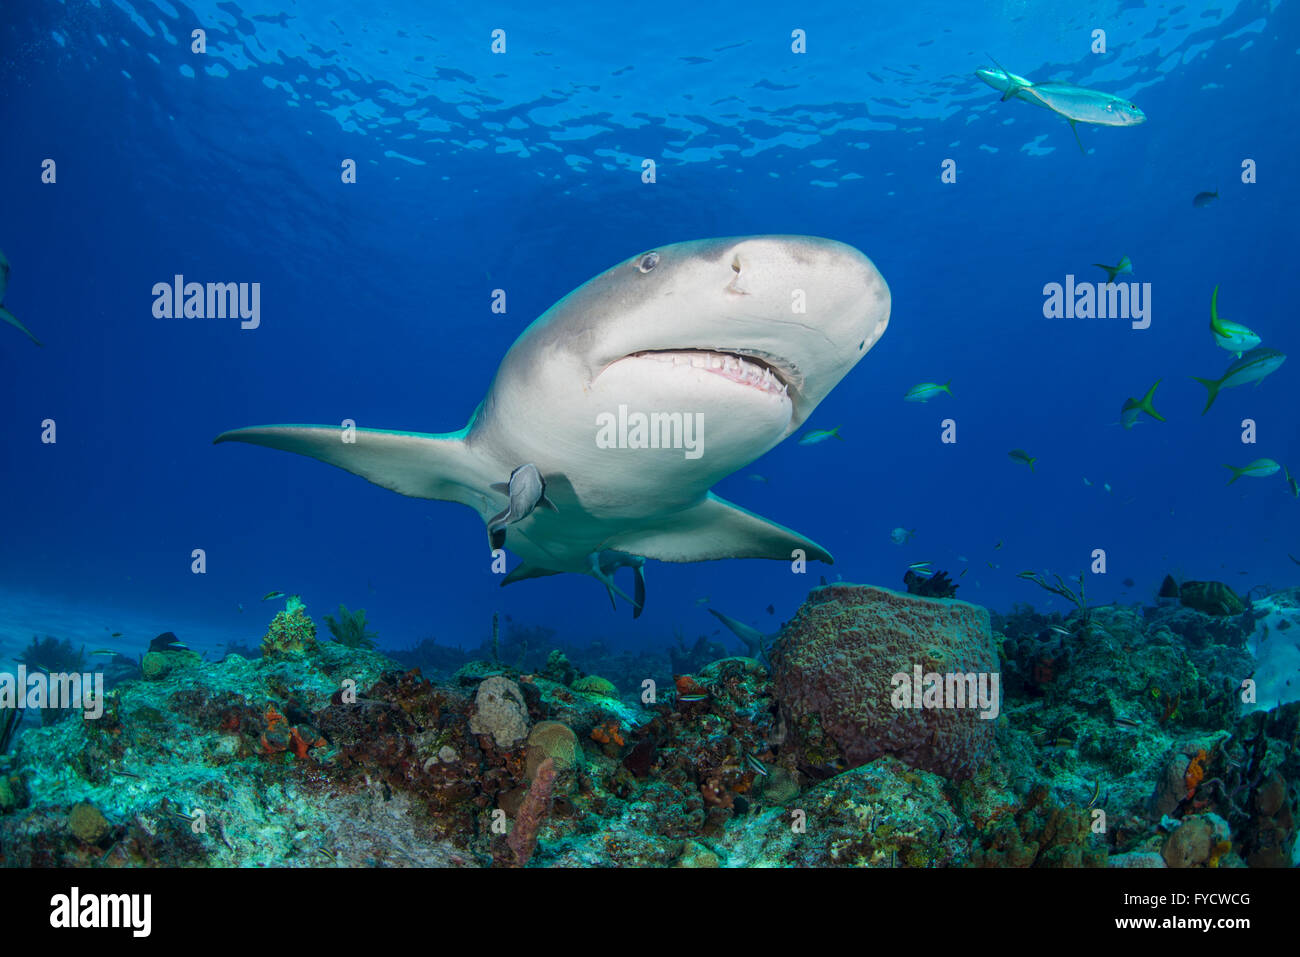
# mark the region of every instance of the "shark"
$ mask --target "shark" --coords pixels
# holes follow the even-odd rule
[[[773,633],[765,633],[710,607],[709,611],[745,645],[747,656],[759,661],[766,667],[770,667],[767,651],[780,636],[780,631]]]
[[[320,425],[265,425],[222,432],[213,442],[253,444],[315,458],[405,496],[456,502],[474,509],[486,523],[509,506],[506,481],[524,463],[536,466],[554,509],[537,509],[504,529],[504,546],[520,559],[501,584],[569,572],[590,576],[626,599],[612,581],[620,568],[632,568],[636,579],[634,615],[644,606],[644,561],[677,563],[746,558],[834,561],[829,551],[804,535],[725,500],[710,491],[717,482],[761,456],[802,427],[819,404],[884,334],[890,318],[891,296],[884,278],[866,254],[841,241],[809,236],[762,235],[685,241],[638,253],[580,285],[531,323],[506,352],[484,398],[459,432],[433,433]],[[683,448],[683,424],[693,424],[690,446]],[[620,423],[618,440],[610,442],[613,421]],[[624,422],[642,423],[621,435]]]

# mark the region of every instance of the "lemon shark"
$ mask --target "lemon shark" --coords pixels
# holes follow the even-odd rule
[[[644,597],[643,561],[689,562],[733,558],[810,559],[833,562],[830,552],[805,536],[724,500],[709,491],[715,483],[762,455],[799,429],[837,383],[883,335],[890,316],[890,289],[872,262],[854,247],[824,238],[772,235],[691,241],[659,247],[626,259],[572,291],[527,327],[506,353],[482,402],[462,430],[439,434],[315,425],[269,425],[224,432],[214,441],[251,443],[319,459],[405,496],[458,502],[473,508],[486,523],[509,505],[504,480],[524,464],[536,465],[555,510],[537,509],[505,529],[505,546],[523,560],[501,583],[568,572],[593,576],[614,593],[613,573],[629,566],[636,576],[637,612]],[[609,423],[636,419],[650,425],[611,443]],[[694,424],[693,446],[683,447],[683,423]]]

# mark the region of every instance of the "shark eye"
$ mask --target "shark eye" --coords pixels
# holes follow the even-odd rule
[[[648,273],[654,269],[658,263],[660,258],[658,252],[650,252],[643,256],[638,262],[637,267],[641,273]]]
[[[739,275],[741,271],[741,265],[738,254],[733,258],[731,267],[736,274]]]
[[[1113,104],[1108,103],[1106,106],[1106,110],[1109,112],[1113,112],[1114,108]]]

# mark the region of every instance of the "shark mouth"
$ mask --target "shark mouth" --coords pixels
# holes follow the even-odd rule
[[[684,350],[646,351],[634,353],[628,358],[649,358],[676,366],[689,366],[729,379],[734,382],[771,394],[785,396],[794,382],[792,373],[785,371],[782,364],[773,357],[733,352],[689,349]]]

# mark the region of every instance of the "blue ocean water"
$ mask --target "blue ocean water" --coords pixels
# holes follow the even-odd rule
[[[1226,484],[1227,469],[1264,456],[1300,469],[1294,362],[1256,386],[1226,390],[1207,414],[1196,376],[1217,378],[1232,360],[1208,332],[1210,291],[1220,285],[1220,311],[1285,354],[1300,347],[1293,306],[1297,63],[1295,6],[1278,3],[916,3],[898,6],[752,3],[722,19],[705,4],[578,6],[560,12],[533,5],[7,2],[1,28],[0,245],[13,267],[4,303],[45,345],[0,326],[7,427],[3,449],[5,638],[18,645],[39,630],[88,643],[119,630],[142,642],[166,626],[197,646],[262,637],[270,589],[302,594],[310,613],[363,606],[386,649],[428,638],[473,647],[489,634],[493,612],[558,630],[567,641],[657,646],[717,630],[709,606],[762,626],[790,617],[819,576],[898,587],[909,562],[928,561],[956,578],[960,597],[1003,611],[1016,601],[1065,610],[1017,572],[1078,573],[1104,548],[1107,572],[1086,578],[1091,601],[1149,601],[1164,574],[1278,588],[1296,583],[1300,507],[1281,475]],[[299,421],[442,433],[465,425],[518,333],[563,295],[620,260],[674,241],[762,233],[821,235],[859,247],[881,270],[893,295],[889,331],[814,413],[809,429],[839,428],[843,440],[802,447],[792,438],[716,486],[717,494],[825,544],[837,563],[795,575],[786,562],[747,560],[648,566],[648,607],[636,621],[593,580],[568,574],[499,588],[477,515],[455,504],[404,498],[313,460],[211,440],[227,428]],[[993,60],[1024,77],[1069,81],[1132,99],[1149,119],[1133,129],[1079,125],[1082,154],[1064,119],[998,94],[974,75]],[[1152,322],[1043,318],[1045,284],[1104,278],[1092,264],[1128,257],[1151,292]],[[186,280],[260,283],[262,322],[154,318],[153,286]],[[1162,379],[1154,404],[1169,421],[1117,426],[1121,404]],[[953,395],[914,405],[902,397],[917,382],[952,382]],[[1018,447],[1039,459],[1032,472],[1006,454]],[[509,290],[507,314],[491,311],[495,288]],[[957,443],[940,443],[941,420],[953,418]],[[1255,421],[1258,443],[1242,444],[1243,419]],[[1198,209],[1192,196],[1214,189],[1219,201]],[[206,30],[206,53],[191,51],[193,30]],[[890,541],[894,527],[916,530],[904,546]],[[44,160],[56,161],[56,182],[42,182]]]

